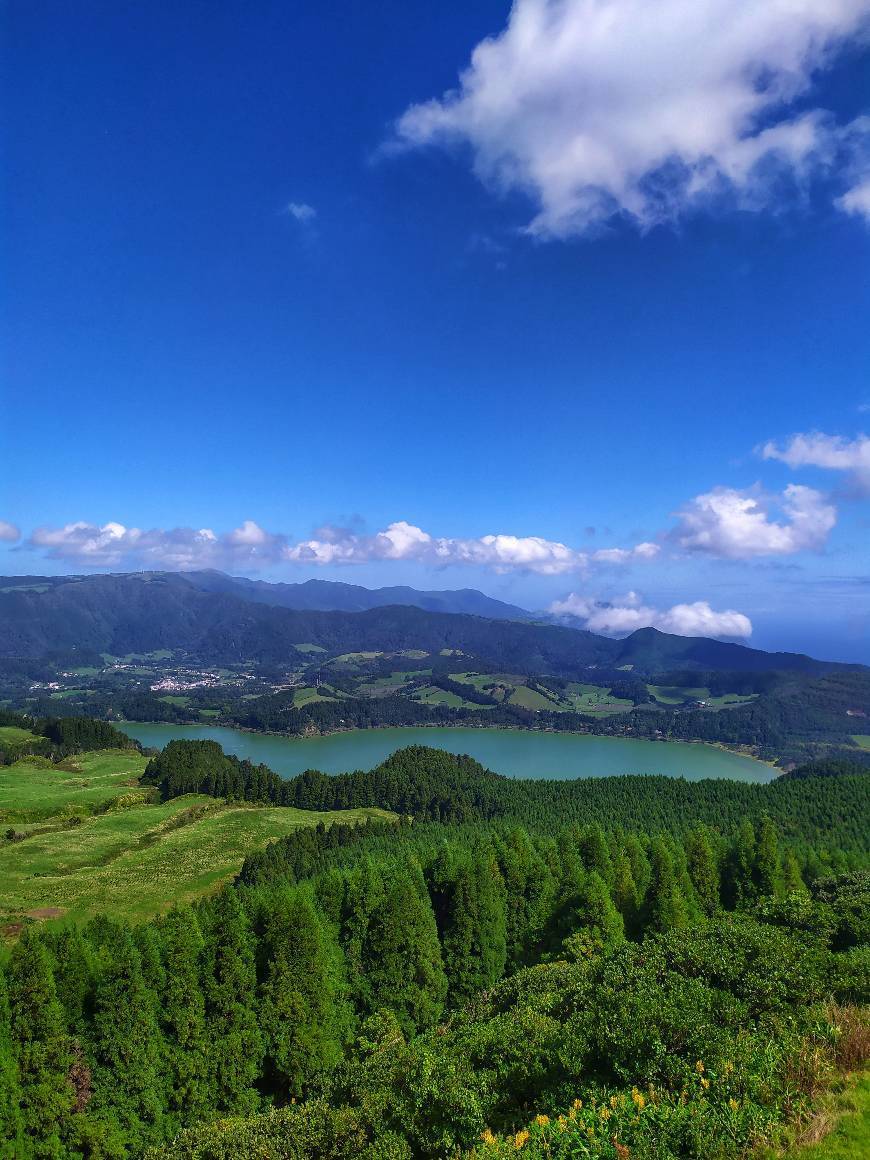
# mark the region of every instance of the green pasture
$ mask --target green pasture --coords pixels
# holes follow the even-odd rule
[[[851,736],[853,740],[860,749],[870,750],[870,735],[860,734],[856,734]]]
[[[202,795],[189,795],[163,803],[154,802],[154,791],[138,786],[147,759],[135,752],[122,750],[85,754],[54,767],[44,759],[28,759],[0,769],[0,822],[17,837],[0,839],[0,917],[8,923],[22,916],[45,918],[68,914],[83,917],[106,911],[142,919],[178,901],[193,899],[233,876],[247,854],[303,825],[393,816],[376,809],[322,812],[227,802]]]
[[[15,726],[0,726],[0,747],[17,744],[35,739],[35,735],[29,730]]]
[[[46,758],[34,757],[24,758],[9,766],[0,766],[0,823],[12,824],[42,821],[56,815],[84,814],[103,807],[137,787],[148,759],[134,750],[113,750],[77,755],[55,766]]]

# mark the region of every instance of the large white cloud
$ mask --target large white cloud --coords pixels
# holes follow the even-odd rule
[[[865,146],[864,119],[839,127],[824,110],[794,108],[841,46],[867,32],[869,0],[515,0],[506,30],[478,44],[456,90],[438,99],[411,106],[397,122],[394,146],[463,145],[470,147],[475,173],[497,191],[521,190],[539,206],[528,230],[544,238],[581,234],[621,212],[645,229],[726,193],[747,209],[782,203],[784,175],[793,189],[802,186],[813,171],[839,165],[844,189],[854,151]],[[841,198],[841,209],[865,213],[864,187],[857,184]]]
[[[721,487],[693,498],[678,514],[678,524],[670,536],[682,549],[730,559],[743,559],[771,555],[788,555],[809,550],[819,550],[824,546],[837,518],[837,510],[822,493],[806,486],[790,484],[778,498],[772,499],[756,488],[745,490]],[[781,509],[781,519],[770,518],[773,508]]]
[[[870,490],[870,436],[862,434],[851,440],[842,437],[816,432],[804,434],[795,434],[782,448],[773,442],[766,442],[759,451],[764,459],[782,461],[791,468],[812,467],[848,473],[862,490]]]
[[[19,528],[15,525],[8,521],[0,520],[0,542],[14,543],[20,539],[21,535]]]
[[[362,564],[374,561],[415,561],[431,566],[474,565],[499,572],[526,571],[546,575],[582,572],[594,565],[625,565],[652,560],[660,552],[657,544],[643,542],[631,548],[609,548],[586,552],[542,537],[492,534],[476,538],[435,537],[407,521],[398,521],[371,535],[340,528],[323,527],[312,538],[291,544],[286,535],[269,532],[248,519],[241,526],[227,533],[217,534],[209,528],[140,529],[113,522],[98,526],[81,521],[58,528],[37,528],[28,544],[54,558],[94,567],[118,566],[122,563],[183,569],[286,563],[317,566]]]
[[[731,609],[716,612],[706,600],[677,604],[668,609],[661,609],[645,604],[636,593],[630,592],[622,598],[609,602],[572,593],[563,599],[553,602],[548,610],[554,615],[579,619],[588,630],[607,635],[622,636],[641,628],[653,627],[665,632],[683,636],[699,636],[732,639],[746,639],[752,634],[752,623],[746,615]]]

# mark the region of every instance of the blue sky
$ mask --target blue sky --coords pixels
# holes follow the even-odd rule
[[[373,585],[473,586],[536,609],[556,603],[598,631],[621,632],[645,623],[870,662],[870,79],[869,0],[809,0],[761,5],[744,0],[523,0],[512,12],[506,3],[244,3],[12,0],[4,6],[4,378],[0,435],[0,571],[10,574],[205,566],[293,581],[315,575]]]

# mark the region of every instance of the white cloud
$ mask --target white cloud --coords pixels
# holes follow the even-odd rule
[[[229,566],[235,564],[260,564],[275,560],[284,546],[284,538],[267,533],[252,521],[247,521],[239,528],[220,536],[208,528],[195,529],[185,528],[144,530],[112,522],[99,526],[80,521],[57,528],[38,527],[30,537],[29,545],[42,550],[51,558],[94,567],[113,567],[126,564],[157,568],[186,569]]]
[[[870,224],[870,175],[854,186],[838,199],[837,204],[843,211],[863,218]]]
[[[21,535],[19,528],[14,524],[0,519],[0,542],[15,542],[19,540]]]
[[[733,639],[746,639],[752,634],[752,624],[748,617],[735,610],[714,611],[706,600],[679,604],[664,610],[646,605],[636,593],[630,592],[620,599],[609,602],[572,593],[564,599],[553,602],[548,610],[554,615],[581,620],[589,631],[615,636],[622,636],[642,628],[653,627],[663,632],[684,636],[699,636]]]
[[[592,564],[624,564],[652,559],[660,551],[656,544],[642,543],[631,549],[604,549],[589,553],[571,548],[562,543],[535,536],[520,537],[506,534],[491,534],[476,538],[435,538],[418,527],[401,520],[372,536],[339,529],[322,529],[319,537],[288,547],[284,558],[295,562],[317,564],[349,564],[380,560],[412,560],[436,566],[474,565],[502,572],[517,570],[549,575],[583,571]]]
[[[764,459],[782,461],[791,468],[812,467],[849,473],[861,490],[870,490],[870,437],[862,433],[852,440],[817,432],[794,435],[782,449],[773,442],[768,442],[759,450]]]
[[[720,487],[694,498],[678,514],[679,522],[670,537],[683,549],[731,559],[744,559],[768,555],[787,555],[823,547],[837,520],[837,510],[821,492],[791,483],[775,501],[756,489],[742,490]],[[772,507],[780,507],[783,518],[779,521],[769,518]]]
[[[840,127],[821,109],[792,113],[791,106],[810,89],[815,73],[829,66],[838,48],[867,32],[869,0],[515,0],[505,31],[479,42],[456,90],[408,109],[397,122],[392,148],[468,145],[477,177],[497,191],[524,191],[538,204],[528,232],[546,239],[580,235],[621,213],[646,229],[727,193],[741,206],[754,209],[781,204],[785,176],[793,189],[803,185],[814,170],[847,163],[864,134],[863,119]],[[858,187],[843,195],[842,209],[863,212],[863,196]]]
[[[285,208],[285,213],[291,216],[298,222],[305,224],[312,222],[317,215],[316,209],[312,206],[306,203],[298,202],[290,202]]]
[[[398,521],[371,535],[329,526],[319,529],[312,538],[291,544],[285,535],[268,532],[249,519],[238,528],[219,535],[207,528],[196,530],[188,528],[140,530],[112,522],[99,526],[80,521],[60,528],[37,528],[28,543],[53,558],[98,567],[125,564],[185,569],[286,563],[315,566],[360,564],[375,561],[414,561],[434,567],[473,565],[500,572],[525,571],[548,575],[585,571],[593,565],[624,565],[651,560],[660,552],[657,545],[645,542],[629,549],[615,548],[585,552],[539,536],[487,535],[477,538],[436,537],[405,521]]]

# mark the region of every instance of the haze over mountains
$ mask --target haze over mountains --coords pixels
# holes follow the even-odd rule
[[[296,645],[315,646],[332,654],[353,651],[456,650],[511,671],[574,672],[593,666],[655,672],[672,668],[751,671],[778,669],[819,674],[848,666],[790,653],[770,653],[723,641],[675,636],[644,628],[619,641],[572,627],[534,622],[529,613],[472,591],[419,593],[410,588],[369,590],[354,585],[315,581],[299,584],[270,584],[217,574],[152,572],[110,575],[0,578],[0,656],[34,658],[74,651],[123,655],[166,649],[188,653],[208,663],[245,659],[285,661],[297,654]]]

